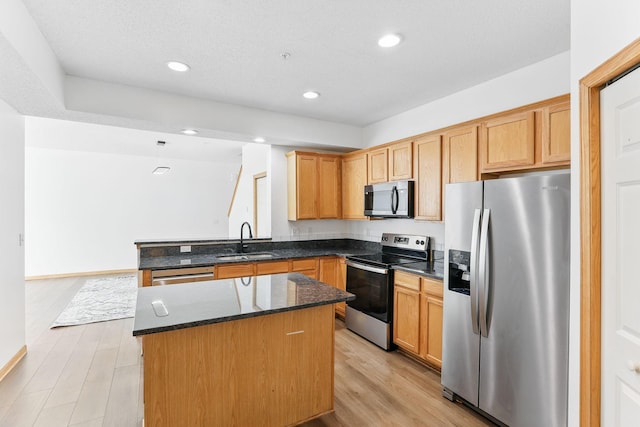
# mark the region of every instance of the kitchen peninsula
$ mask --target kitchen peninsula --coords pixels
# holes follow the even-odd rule
[[[334,330],[334,313],[333,304],[353,299],[352,295],[297,273],[290,273],[139,288],[133,334],[142,337],[144,360],[144,412],[145,426],[173,426],[178,425],[201,426],[251,425],[275,426],[295,425],[333,410]]]

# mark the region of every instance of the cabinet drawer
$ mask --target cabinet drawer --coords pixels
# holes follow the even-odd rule
[[[309,259],[297,259],[292,260],[292,266],[291,271],[300,271],[304,270],[317,269],[317,260],[316,258],[313,258]]]
[[[438,280],[430,279],[426,278],[422,278],[422,292],[430,294],[436,296],[443,297],[443,282]]]
[[[412,274],[406,273],[399,271],[395,271],[394,276],[394,286],[400,286],[420,292],[420,277]]]
[[[260,262],[256,264],[256,275],[263,275],[270,274],[285,273],[289,271],[289,261],[274,261],[272,262]]]
[[[243,264],[237,264],[223,265],[217,266],[216,273],[216,279],[243,277],[254,276],[254,263],[245,263]]]

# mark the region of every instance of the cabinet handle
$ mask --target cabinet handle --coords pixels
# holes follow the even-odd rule
[[[287,336],[300,334],[304,333],[304,330],[300,330],[298,331],[290,332],[286,333]]]

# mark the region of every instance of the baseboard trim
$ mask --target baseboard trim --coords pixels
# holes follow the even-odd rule
[[[46,279],[67,278],[82,276],[105,275],[115,274],[132,273],[136,273],[139,271],[136,269],[123,269],[119,270],[113,270],[95,271],[89,272],[67,273],[49,275],[31,276],[25,276],[26,281]]]
[[[20,349],[0,370],[0,381],[2,381],[7,374],[14,368],[27,353],[27,346],[23,345]]]

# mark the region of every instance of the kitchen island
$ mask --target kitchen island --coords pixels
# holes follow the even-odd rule
[[[334,304],[352,299],[352,295],[297,273],[271,275],[139,288],[133,334],[142,337],[144,360],[144,410],[145,426],[213,426],[246,425],[277,426],[294,425],[333,411]]]

